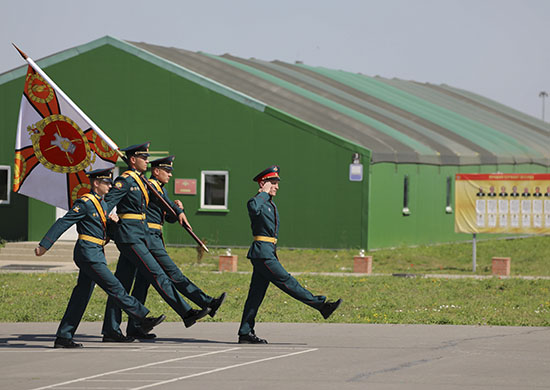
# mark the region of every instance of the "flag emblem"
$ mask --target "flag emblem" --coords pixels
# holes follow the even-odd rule
[[[63,115],[56,114],[47,117],[30,126],[27,127],[32,143],[34,152],[40,163],[49,169],[55,172],[66,173],[75,173],[84,169],[90,165],[91,153],[91,149],[86,137],[78,125],[69,118]]]
[[[33,74],[27,73],[26,81],[25,86],[25,92],[33,102],[38,103],[47,104],[53,99],[54,95],[54,91],[50,85],[45,82],[41,76],[35,73]]]
[[[95,131],[91,121],[79,111],[74,108],[74,104],[54,85],[44,79],[33,67],[29,65],[25,82],[19,115],[18,132],[16,140],[13,191],[38,199],[44,202],[67,210],[72,207],[74,201],[89,191],[91,187],[84,171],[113,167],[118,157],[115,151]]]

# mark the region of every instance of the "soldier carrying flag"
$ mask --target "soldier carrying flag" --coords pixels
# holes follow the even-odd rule
[[[121,254],[119,258],[115,275],[125,286],[131,286],[137,269],[157,291],[162,297],[182,319],[186,327],[190,327],[210,312],[210,307],[206,307],[201,310],[192,309],[188,303],[183,300],[173,282],[166,274],[151,253],[148,247],[148,240],[149,232],[146,221],[146,212],[150,199],[145,183],[146,179],[142,175],[147,169],[149,153],[149,142],[143,144],[133,145],[123,149],[129,169],[116,179],[113,190],[106,197],[107,209],[111,210],[116,206],[120,220],[114,235],[114,240]],[[102,332],[104,342],[133,342],[134,337],[123,335],[118,326],[121,322],[115,299],[109,298],[107,304]],[[181,213],[178,218],[180,224],[185,223]]]
[[[170,223],[179,222],[178,218],[165,212],[159,201],[153,198],[150,191],[150,199],[146,214],[146,220],[149,233],[148,249],[171,280],[178,291],[184,296],[202,308],[210,308],[209,316],[214,317],[218,309],[224,301],[226,294],[222,293],[219,297],[215,298],[209,296],[184,275],[168,254],[165,247],[162,230],[165,221]],[[168,196],[164,185],[168,183],[172,175],[174,155],[157,159],[151,162],[151,176],[149,180],[156,190],[170,205],[176,212],[177,216],[182,216],[183,223],[190,225],[185,215],[182,202],[178,200],[172,201]],[[141,302],[145,304],[149,282],[144,274],[140,272],[136,273],[132,294]],[[104,333],[121,333],[120,328],[121,314],[120,309],[115,309],[117,313],[107,312],[105,318]],[[157,335],[144,333],[135,320],[129,317],[127,328],[127,336],[134,337],[138,339],[153,339]],[[131,279],[126,287],[128,291],[131,286]],[[116,318],[110,318],[114,314]]]
[[[183,301],[170,281],[146,248],[147,231],[144,215],[149,196],[143,187],[151,185],[147,180],[142,180],[140,176],[147,168],[147,150],[126,148],[126,158],[111,139],[62,91],[32,59],[15,47],[29,65],[20,109],[16,145],[13,191],[38,199],[54,206],[70,210],[60,224],[53,227],[36,251],[36,255],[42,255],[58,237],[57,233],[71,222],[77,223],[77,229],[86,223],[74,216],[84,212],[80,205],[73,207],[73,203],[78,201],[89,192],[100,189],[93,186],[97,180],[88,181],[84,170],[93,171],[112,168],[120,156],[128,162],[131,169],[116,182],[114,194],[105,205],[103,198],[93,215],[108,214],[114,206],[120,203],[118,211],[122,213],[117,244],[122,250],[124,260],[130,258],[143,273],[147,272],[147,278],[182,318],[186,327],[193,325],[198,319],[204,317],[211,309],[195,310]],[[88,272],[83,270],[84,258],[94,262],[103,263],[97,247],[93,259],[79,249],[85,246],[81,241],[91,242],[102,248],[105,239],[83,232],[86,237],[93,237],[92,241],[80,237],[75,248],[75,260],[81,269],[81,274]],[[141,323],[141,330],[146,333],[165,318],[159,317],[148,322],[143,319],[144,309],[131,314]],[[82,346],[73,342],[71,333],[61,332],[56,346],[67,347],[77,347]],[[129,341],[134,340],[121,335],[106,334],[103,341]],[[110,294],[109,307],[120,306],[116,294]],[[207,252],[209,250],[192,231],[187,231]],[[141,193],[128,194],[129,188],[139,189]],[[78,324],[71,320],[73,332]],[[165,210],[174,213],[170,205]],[[118,285],[105,287],[119,289]],[[132,215],[143,216],[135,220]],[[109,278],[104,271],[102,277]],[[93,203],[94,195],[88,201]],[[99,198],[108,193],[107,189]],[[152,193],[160,199],[160,194]],[[70,308],[74,307],[71,299]]]
[[[42,256],[69,227],[76,223],[79,235],[74,250],[74,261],[80,270],[77,283],[73,291],[65,313],[57,330],[54,348],[81,348],[82,344],[73,342],[73,337],[80,322],[93,291],[95,284],[99,285],[115,303],[140,325],[140,329],[144,332],[148,332],[165,319],[164,315],[157,317],[146,317],[149,311],[141,302],[128,294],[120,282],[108,269],[103,247],[107,242],[107,231],[106,204],[103,196],[110,191],[112,184],[112,174],[111,169],[101,169],[88,172],[92,190],[78,199],[64,217],[58,219],[48,231],[35,250],[36,256]]]

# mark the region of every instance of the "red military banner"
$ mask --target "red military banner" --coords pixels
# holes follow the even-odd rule
[[[28,66],[20,109],[16,140],[13,191],[38,199],[52,205],[65,209],[70,208],[75,200],[91,189],[85,171],[114,166],[118,157],[115,151],[102,139],[98,137],[87,117],[83,116],[78,110],[31,66]]]

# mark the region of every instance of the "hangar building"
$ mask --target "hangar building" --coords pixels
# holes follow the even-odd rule
[[[248,246],[251,240],[246,202],[258,189],[250,178],[273,163],[281,166],[281,187],[276,200],[282,218],[279,246],[309,248],[375,248],[467,240],[467,235],[454,233],[453,194],[455,173],[548,173],[550,164],[550,125],[476,94],[449,86],[375,77],[295,63],[239,58],[228,54],[218,55],[126,41],[107,36],[36,61],[48,74],[120,147],[151,140],[152,157],[176,154],[174,180],[167,186],[171,195],[182,200],[195,232],[211,246]],[[10,191],[17,121],[26,68],[23,62],[21,67],[0,75],[0,130],[3,135],[0,152],[0,237],[9,240],[39,240],[61,210]],[[180,227],[166,226],[165,237],[168,244],[194,244]]]

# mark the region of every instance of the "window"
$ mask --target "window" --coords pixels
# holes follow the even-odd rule
[[[11,166],[6,166],[0,165],[0,204],[10,204],[11,182]]]
[[[410,210],[408,206],[409,204],[409,179],[408,175],[404,175],[403,188],[403,207],[402,212],[404,216],[406,216],[410,215]]]
[[[452,213],[452,208],[451,204],[452,198],[452,177],[448,175],[446,185],[446,206],[445,211],[448,215]]]
[[[228,210],[228,171],[201,171],[201,209],[210,210]]]

